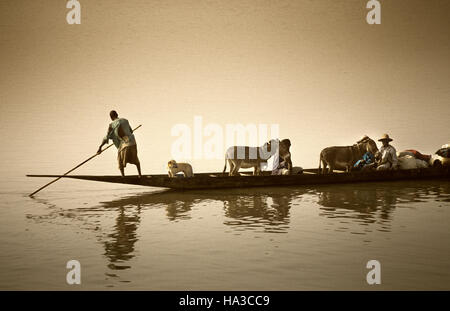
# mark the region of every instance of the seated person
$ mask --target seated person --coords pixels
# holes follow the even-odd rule
[[[375,156],[370,152],[366,152],[361,159],[356,162],[353,167],[353,170],[365,170],[370,168],[374,166],[374,164]]]
[[[388,143],[393,140],[387,135],[389,134],[384,134],[383,137],[378,140],[382,142],[383,146],[381,147],[379,152],[380,156],[377,162],[378,166],[377,165],[377,170],[384,170],[397,169],[398,163],[398,161],[395,148]]]
[[[280,142],[278,156],[278,161],[280,161],[277,167],[273,170],[272,171],[272,175],[287,175],[298,174],[303,172],[303,169],[300,167],[293,167],[292,163],[291,158],[290,148],[291,144],[289,139],[285,139]]]
[[[292,175],[299,174],[303,173],[303,168],[301,167],[295,166],[297,167],[292,167],[289,171],[288,166],[288,164],[284,161],[280,163],[276,169],[272,170],[272,175]]]

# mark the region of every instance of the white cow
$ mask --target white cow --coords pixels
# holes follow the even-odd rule
[[[233,146],[228,148],[225,154],[225,164],[223,174],[225,174],[228,162],[230,166],[230,171],[229,176],[234,176],[240,174],[238,172],[240,168],[254,168],[254,175],[261,175],[261,164],[265,164],[269,158],[273,156],[278,151],[279,141],[278,139],[273,139],[267,142],[262,146],[258,147],[240,146]]]

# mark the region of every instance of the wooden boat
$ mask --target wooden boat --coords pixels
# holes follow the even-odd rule
[[[406,180],[441,179],[447,182],[450,181],[450,167],[440,168],[441,169],[434,168],[407,170],[383,171],[358,172],[323,174],[317,174],[317,169],[305,169],[302,174],[284,176],[278,175],[270,175],[270,172],[266,172],[261,176],[244,175],[231,177],[225,176],[221,173],[197,173],[193,178],[170,178],[166,175],[144,175],[140,178],[137,176],[103,176],[81,175],[26,175],[29,177],[67,178],[85,180],[124,184],[168,188],[181,190],[202,189],[237,188],[258,187],[293,186],[323,184],[356,183],[363,182],[378,182]]]

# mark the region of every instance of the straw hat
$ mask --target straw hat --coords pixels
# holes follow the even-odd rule
[[[379,139],[378,140],[378,141],[382,141],[386,140],[388,141],[392,141],[394,140],[390,138],[388,134],[383,134],[381,138]]]

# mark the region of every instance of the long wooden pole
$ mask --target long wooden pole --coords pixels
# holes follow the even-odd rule
[[[70,173],[81,166],[100,154],[102,153],[113,145],[114,144],[110,144],[99,153],[97,153],[90,157],[73,168],[57,178],[38,189],[29,195],[29,197],[31,197],[40,191],[59,180],[60,179],[64,176]],[[140,125],[133,129],[133,132],[140,128],[143,125]]]

